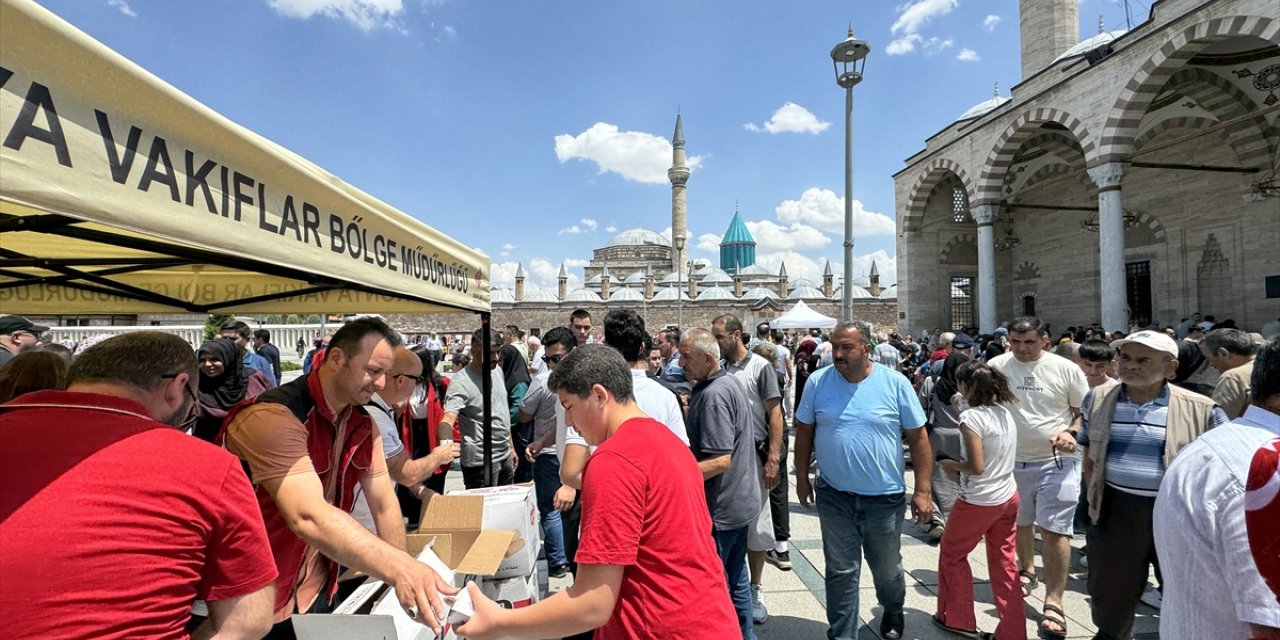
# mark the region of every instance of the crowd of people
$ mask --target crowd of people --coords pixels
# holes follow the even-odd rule
[[[1130,638],[1139,601],[1161,605],[1162,638],[1280,638],[1280,340],[1193,316],[1177,326],[1119,334],[1073,327],[1056,339],[1038,318],[1017,317],[986,336],[966,330],[913,338],[847,321],[830,330],[792,333],[724,314],[704,327],[650,329],[634,310],[611,310],[598,328],[588,311],[577,310],[560,326],[528,335],[515,324],[446,343],[433,334],[412,344],[378,317],[354,318],[303,355],[305,374],[283,384],[279,352],[266,332],[233,321],[196,349],[171,333],[140,331],[68,346],[46,341],[48,329],[17,315],[0,319],[0,637],[293,637],[291,615],[331,612],[359,582],[338,578],[347,569],[389,582],[406,612],[436,630],[456,589],[406,552],[406,532],[415,529],[423,501],[441,492],[454,468],[467,488],[534,483],[549,575],[574,577],[571,587],[527,608],[505,610],[471,587],[475,615],[455,629],[462,637],[752,638],[769,615],[762,596],[765,565],[789,572],[791,481],[801,508],[816,508],[822,539],[828,638],[858,638],[861,565],[866,560],[881,608],[880,637],[904,637],[906,585],[900,545],[908,519],[940,547],[935,625],[963,637],[1027,638],[1023,599],[1043,588],[1044,609],[1035,621],[1041,638],[1067,637],[1063,604],[1074,536],[1084,530],[1088,596],[1098,638]],[[968,555],[984,545],[998,627],[978,630]]]

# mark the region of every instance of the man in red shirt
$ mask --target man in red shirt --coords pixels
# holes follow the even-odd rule
[[[135,332],[112,338],[87,349],[70,368],[68,390],[32,392],[0,407],[0,638],[185,638],[194,599],[208,600],[210,625],[217,638],[260,638],[270,627],[276,572],[262,521],[249,484],[234,456],[174,428],[192,415],[197,364],[192,348],[182,338],[162,332]]]
[[[704,494],[702,475],[689,448],[666,427],[644,414],[635,403],[629,366],[617,351],[605,345],[585,345],[575,348],[552,373],[547,386],[556,391],[565,409],[565,420],[599,449],[589,458],[584,472],[580,544],[576,557],[579,569],[572,587],[530,607],[508,610],[485,598],[474,584],[468,587],[475,614],[456,630],[460,636],[475,640],[512,636],[561,637],[596,629],[596,640],[660,638],[721,640],[741,635],[728,594],[722,566],[711,536],[712,525]]]

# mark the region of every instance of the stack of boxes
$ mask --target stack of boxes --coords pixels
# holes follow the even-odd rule
[[[408,551],[430,566],[447,581],[458,587],[473,581],[487,597],[508,608],[524,607],[539,601],[545,593],[546,577],[540,577],[538,555],[541,533],[533,485],[510,486],[457,491],[433,498],[424,505],[418,530],[408,535]],[[371,577],[330,615],[293,615],[295,631],[299,640],[341,640],[374,637],[392,640],[452,640],[457,637],[449,627],[438,637],[426,626],[411,619],[400,606],[393,588]]]

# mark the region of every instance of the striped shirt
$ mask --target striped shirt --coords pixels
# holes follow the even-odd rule
[[[1156,497],[1165,472],[1166,424],[1170,395],[1167,384],[1154,399],[1139,405],[1128,398],[1127,387],[1119,391],[1107,446],[1105,469],[1105,482],[1111,487],[1131,494],[1149,497]],[[1093,397],[1093,391],[1086,395],[1081,408],[1083,427],[1080,432],[1079,445],[1088,448],[1088,417]],[[1218,407],[1214,407],[1208,425],[1210,429],[1228,423],[1227,415]]]

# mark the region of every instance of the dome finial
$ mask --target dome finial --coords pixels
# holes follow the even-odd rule
[[[1105,27],[1104,16],[1100,14],[1098,20],[1098,33],[1101,34],[1105,32]]]
[[[853,39],[854,35],[851,22],[850,22],[848,26],[848,30],[847,37],[849,39]]]
[[[999,84],[997,80],[994,84],[994,97],[998,98],[999,96],[1000,98]]]
[[[739,213],[740,211],[740,201],[739,199],[735,199],[735,213]]]

